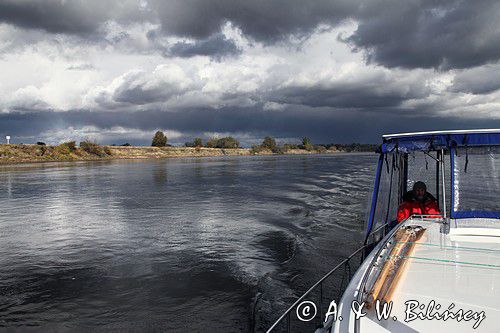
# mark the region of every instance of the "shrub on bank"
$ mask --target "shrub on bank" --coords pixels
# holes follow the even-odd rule
[[[109,147],[102,147],[96,143],[95,142],[87,141],[84,141],[80,142],[80,148],[84,151],[90,154],[97,155],[95,156],[103,157],[107,155],[111,155],[112,153]]]
[[[299,149],[299,145],[295,144],[291,144],[287,143],[283,145],[283,150],[288,151],[288,150]]]
[[[203,143],[201,138],[197,137],[191,142],[186,142],[185,145],[187,147],[197,147],[195,148],[203,147]]]
[[[261,145],[262,148],[271,150],[274,154],[284,154],[286,150],[284,147],[282,147],[278,146],[274,138],[273,138],[269,136],[265,137]]]
[[[47,151],[47,147],[45,145],[41,145],[40,148],[40,156],[44,156],[45,155]]]
[[[76,151],[77,147],[76,146],[76,142],[74,141],[67,141],[69,142],[65,142],[60,145],[61,146],[66,146],[70,152],[72,152]]]
[[[212,138],[207,141],[205,145],[208,148],[227,148],[225,149],[232,148],[239,148],[240,143],[239,142],[239,141],[234,138],[230,136],[226,137],[220,138],[219,139],[215,138]]]
[[[325,150],[327,150],[325,146],[321,145],[315,145],[314,148],[314,150],[318,151],[318,153],[323,153],[327,151]]]
[[[280,155],[285,153],[286,151],[283,147],[277,146],[271,151],[275,154],[279,154]]]
[[[205,147],[210,148],[216,148],[217,142],[218,139],[216,138],[211,138],[206,142]]]
[[[61,155],[70,155],[71,153],[71,151],[69,147],[64,143],[59,145],[54,148],[54,152]]]
[[[257,154],[265,150],[271,151],[272,153],[277,154],[284,154],[286,150],[284,147],[282,147],[278,146],[274,138],[267,136],[260,145],[252,146],[251,153],[252,154]]]
[[[217,140],[217,143],[216,148],[239,148],[240,143],[239,142],[239,141],[234,138],[230,136],[226,137],[224,137]]]
[[[261,146],[262,145],[255,145],[251,147],[250,154],[254,155],[259,153],[263,150]]]

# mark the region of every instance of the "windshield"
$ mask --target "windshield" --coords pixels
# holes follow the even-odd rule
[[[426,196],[428,203],[424,207],[422,212],[418,213],[412,209],[410,215],[426,214],[435,215],[450,207],[450,171],[446,171],[444,175],[444,182],[447,188],[443,190],[443,167],[450,166],[450,154],[445,154],[443,163],[441,152],[433,151],[426,152],[414,151],[407,153],[400,153],[394,151],[380,155],[376,184],[373,194],[367,228],[367,235],[373,230],[382,225],[386,224],[393,225],[401,220],[401,211],[405,202],[409,203],[415,196],[413,186],[418,182],[426,185]],[[444,206],[443,196],[446,202]]]
[[[454,159],[453,172],[453,192],[452,217],[458,218],[463,217],[500,217],[500,180],[499,176],[500,168],[500,148],[496,146],[491,147],[462,147],[455,150],[453,155]]]

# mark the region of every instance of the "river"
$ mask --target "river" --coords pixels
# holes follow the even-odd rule
[[[180,331],[233,332],[262,331],[288,306],[291,298],[298,296],[333,266],[358,246],[361,242],[377,156],[373,154],[329,154],[331,155],[186,158],[156,160],[128,160],[0,166],[0,330],[23,331],[30,329],[36,331]]]

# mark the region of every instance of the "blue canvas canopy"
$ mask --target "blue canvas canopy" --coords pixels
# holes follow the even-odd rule
[[[409,133],[383,135],[383,142],[381,146],[366,234],[368,236],[375,225],[384,224],[390,225],[396,223],[396,214],[398,205],[402,202],[404,196],[415,180],[424,180],[430,184],[440,203],[443,215],[456,219],[471,218],[500,218],[500,206],[498,198],[500,194],[500,129],[489,129],[485,130],[471,130]],[[436,162],[429,170],[429,160]]]
[[[455,131],[433,132],[414,133],[387,135],[383,135],[382,153],[393,152],[395,149],[401,152],[420,151],[428,151],[468,146],[483,146],[500,145],[500,129],[498,130],[485,130]]]

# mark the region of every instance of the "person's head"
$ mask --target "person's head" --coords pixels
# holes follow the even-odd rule
[[[413,186],[413,191],[417,200],[423,200],[426,193],[426,185],[425,183],[421,181],[417,181]]]

